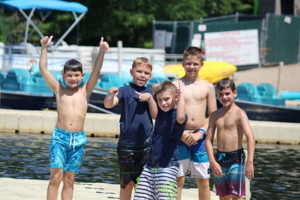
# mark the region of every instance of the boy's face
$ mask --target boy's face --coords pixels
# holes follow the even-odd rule
[[[151,69],[145,65],[138,65],[131,69],[130,68],[130,73],[133,77],[133,83],[138,86],[141,87],[145,85],[151,77],[152,76],[151,71]]]
[[[202,68],[203,64],[202,60],[196,56],[190,56],[188,57],[182,61],[182,65],[185,71],[185,75],[190,77],[194,77],[198,76],[198,73],[201,68]]]
[[[157,101],[160,108],[165,112],[167,112],[175,108],[176,107],[176,103],[178,100],[178,95],[171,91],[171,90],[167,90],[161,93],[157,94]]]
[[[226,88],[222,90],[218,90],[218,91],[217,95],[218,93],[219,102],[224,106],[222,107],[227,107],[231,106],[234,101],[235,96],[236,98],[237,92],[238,91],[232,91],[230,87]]]
[[[79,71],[66,71],[66,72],[62,74],[63,78],[64,78],[65,82],[68,86],[68,87],[73,88],[78,88],[81,83],[84,76],[84,74]]]

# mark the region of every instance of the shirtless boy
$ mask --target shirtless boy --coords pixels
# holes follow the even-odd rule
[[[210,117],[206,140],[206,145],[212,171],[215,177],[215,182],[216,192],[220,200],[242,200],[242,196],[245,196],[245,175],[250,181],[254,176],[253,160],[255,147],[255,140],[245,111],[240,108],[235,104],[234,99],[236,97],[237,93],[234,82],[228,78],[221,80],[217,85],[217,93],[219,100],[223,107],[212,113],[211,117]],[[242,144],[244,134],[247,140],[247,157],[246,168],[245,165],[245,155]],[[213,144],[215,131],[217,128],[217,147],[216,160],[213,151]]]
[[[214,86],[210,83],[202,79],[197,75],[203,66],[203,62],[200,48],[196,47],[188,47],[184,52],[182,64],[185,71],[185,75],[181,79],[184,85],[185,105],[186,114],[188,115],[188,120],[179,147],[179,174],[177,180],[178,194],[177,199],[180,200],[183,186],[185,181],[185,176],[190,173],[192,177],[196,179],[198,190],[198,196],[200,200],[210,200],[210,191],[209,180],[210,176],[209,167],[209,162],[205,146],[206,129],[208,125],[208,121],[206,118],[206,109],[208,109],[208,113],[209,115],[216,110],[216,102]],[[178,81],[174,81],[174,83],[178,88]]]
[[[66,200],[72,200],[74,184],[76,174],[78,174],[84,152],[84,146],[86,142],[86,136],[83,131],[85,118],[87,111],[89,98],[98,80],[102,66],[105,52],[108,50],[109,46],[101,37],[99,53],[94,66],[93,70],[87,83],[81,87],[79,86],[84,76],[82,69],[82,64],[78,61],[73,59],[68,61],[65,63],[62,75],[68,87],[63,87],[53,76],[47,68],[47,55],[48,47],[52,40],[52,35],[50,38],[47,36],[40,40],[42,47],[39,66],[40,71],[47,84],[56,96],[58,121],[53,132],[49,147],[50,153],[50,179],[47,191],[47,200],[53,200],[57,199],[59,186],[62,180],[63,184],[61,199]]]

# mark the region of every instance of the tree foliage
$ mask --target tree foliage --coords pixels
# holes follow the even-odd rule
[[[88,7],[88,11],[80,23],[79,27],[75,27],[65,40],[70,44],[76,44],[78,41],[80,45],[98,45],[101,36],[104,36],[111,46],[116,46],[118,41],[122,39],[124,47],[144,47],[152,41],[152,24],[153,20],[199,20],[203,18],[211,17],[234,14],[237,12],[242,13],[253,13],[253,0],[165,0],[136,0],[132,1],[124,0],[103,0],[99,1],[93,0],[66,0],[79,2]],[[46,23],[41,24],[39,27],[45,35],[54,35],[54,39],[60,37],[74,20],[72,13],[65,13],[60,11],[56,11],[47,19]],[[35,43],[39,41],[39,35],[33,34],[33,38],[30,42]],[[39,22],[37,14],[34,16],[35,22]]]

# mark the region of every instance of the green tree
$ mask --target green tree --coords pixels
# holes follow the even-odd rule
[[[99,38],[101,35],[105,36],[112,46],[116,46],[118,40],[122,40],[124,46],[137,47],[145,47],[146,44],[152,41],[152,20],[199,20],[200,18],[226,15],[238,13],[252,13],[252,8],[253,0],[169,0],[162,1],[160,0],[140,0],[130,1],[124,0],[103,0],[99,1],[85,0],[79,0],[79,2],[87,6],[89,10],[80,26],[81,39],[81,43],[88,44],[97,45]]]
[[[136,0],[132,1],[124,0],[103,0],[99,1],[93,0],[66,0],[78,2],[88,7],[88,11],[78,26],[74,28],[71,32],[64,40],[69,44],[76,44],[79,37],[79,45],[90,45],[97,46],[99,42],[100,37],[104,36],[111,46],[116,46],[118,41],[122,39],[124,47],[140,47],[151,46],[152,38],[152,24],[153,20],[169,20],[173,21],[188,20],[199,20],[203,18],[234,14],[237,12],[242,13],[253,13],[253,4],[254,0],[167,0]],[[73,14],[60,11],[53,11],[52,15],[47,19],[45,23],[40,24],[39,29],[46,35],[54,35],[54,39],[57,39],[64,33],[74,20]],[[21,21],[19,13],[12,23],[16,28],[7,27],[12,30],[11,33],[19,42],[23,39],[25,27],[25,20]],[[40,37],[37,33],[33,33],[28,41],[38,45]],[[32,20],[37,24],[40,18],[38,12],[36,12]],[[0,31],[0,38],[6,37],[4,34],[4,26]],[[16,17],[15,11],[12,13]]]

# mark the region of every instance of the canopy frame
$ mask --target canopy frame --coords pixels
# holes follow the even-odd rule
[[[42,4],[40,0],[34,0],[30,1],[26,0],[26,1],[22,0],[8,0],[6,1],[1,1],[0,4],[5,5],[6,8],[11,9],[17,9],[23,16],[26,20],[26,28],[25,32],[24,41],[22,41],[26,44],[28,40],[29,25],[30,27],[30,24],[37,33],[38,33],[41,38],[45,36],[44,35],[34,23],[32,19],[33,16],[35,11],[38,10],[43,11],[47,11],[46,15],[42,15],[41,18],[41,24],[45,21],[52,11],[53,10],[55,10],[66,11],[72,12],[74,19],[74,21],[64,33],[50,49],[55,50],[58,46],[71,31],[80,21],[84,16],[86,13],[88,9],[84,6],[81,4],[74,2],[68,2],[60,0],[51,0],[52,2],[50,3],[49,1],[46,3]],[[58,4],[62,4],[66,6],[65,10],[61,7],[56,8],[52,5],[56,3]],[[80,9],[75,10],[75,7],[73,11],[70,10],[70,7],[74,7],[76,6],[81,6]],[[25,10],[30,10],[29,14],[26,13]],[[47,3],[51,4],[48,8]],[[22,1],[22,5],[19,3]],[[77,13],[81,13],[78,16]],[[28,5],[25,4],[28,2]]]

